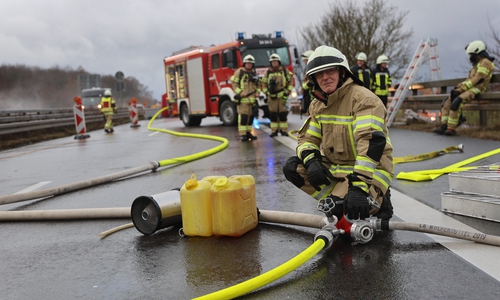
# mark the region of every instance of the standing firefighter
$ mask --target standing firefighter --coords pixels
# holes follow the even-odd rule
[[[386,108],[388,99],[389,91],[388,89],[392,86],[392,79],[388,70],[387,65],[389,62],[387,55],[380,55],[377,59],[376,66],[372,72],[372,89],[374,92],[380,99],[383,103]]]
[[[263,92],[267,94],[269,111],[270,111],[270,120],[271,132],[270,137],[276,137],[279,131],[282,136],[288,136],[288,125],[287,118],[288,112],[286,106],[287,99],[293,89],[292,80],[293,74],[281,65],[281,60],[278,54],[275,53],[270,56],[270,67],[265,74],[262,80]]]
[[[312,85],[310,84],[304,71],[304,78],[301,85],[302,89],[301,110],[301,114],[303,113],[307,113],[312,99],[311,93],[311,89]],[[313,50],[306,50],[301,56],[306,66],[307,66],[308,61],[309,57],[313,52]]]
[[[465,82],[460,83],[451,91],[450,96],[443,101],[441,112],[441,127],[432,132],[451,136],[456,134],[455,128],[459,125],[463,105],[468,101],[473,99],[478,94],[485,91],[492,77],[494,69],[494,58],[487,53],[485,44],[481,40],[476,40],[466,46],[465,51],[469,56],[472,67]]]
[[[367,56],[364,52],[360,52],[356,57],[357,61],[357,64],[351,67],[351,71],[354,75],[358,77],[359,80],[363,82],[363,84],[366,88],[371,89],[371,72],[370,68],[367,64]]]
[[[105,133],[110,133],[114,132],[113,127],[112,121],[114,113],[117,109],[116,106],[115,101],[112,97],[112,94],[110,90],[105,90],[104,95],[101,99],[101,103],[100,104],[101,106],[100,111],[104,114],[106,121],[104,128]]]
[[[368,218],[373,215],[386,220],[392,217],[393,211],[390,199],[389,186],[393,177],[393,169],[392,148],[385,123],[386,109],[376,95],[363,87],[363,83],[350,71],[347,59],[338,49],[326,46],[319,46],[311,56],[308,63],[306,75],[314,85],[313,94],[315,98],[311,104],[308,117],[299,131],[296,152],[297,156],[289,158],[283,168],[284,175],[290,182],[319,201],[335,204],[332,210],[326,212],[327,216],[335,215],[340,220],[339,224],[345,223],[344,214],[351,220]]]
[[[255,58],[251,55],[246,55],[243,60],[243,66],[236,70],[236,71],[231,78],[232,87],[235,93],[234,100],[237,104],[238,120],[238,131],[242,142],[243,141],[254,140],[258,138],[251,134],[253,120],[254,118],[254,109],[257,109],[256,104],[256,99],[259,95],[259,82],[257,74],[254,68]]]

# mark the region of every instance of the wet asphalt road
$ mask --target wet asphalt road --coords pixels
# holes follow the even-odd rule
[[[7,222],[0,224],[0,250],[1,266],[0,299],[187,299],[211,293],[259,275],[287,261],[311,245],[316,229],[270,224],[263,224],[239,238],[219,237],[195,237],[183,238],[178,235],[179,226],[161,230],[150,236],[144,236],[133,227],[100,239],[98,233],[129,222],[122,220],[103,220]],[[461,248],[477,254],[495,269],[500,269],[498,255],[483,255],[480,249],[500,254],[500,249],[451,239],[441,241],[432,236],[413,232],[395,231],[378,234],[369,244],[353,246],[347,241],[338,239],[330,249],[322,251],[298,269],[270,284],[241,298],[246,299],[493,299],[500,299],[500,274],[483,269],[460,252]],[[235,128],[222,126],[214,119],[204,119],[201,127],[185,129],[178,119],[155,120],[154,126],[184,132],[211,134],[227,137],[230,142],[226,150],[203,159],[146,173],[126,179],[46,199],[32,200],[0,206],[0,210],[31,210],[118,207],[129,207],[137,196],[157,194],[183,185],[193,172],[199,178],[210,175],[251,174],[256,180],[257,205],[261,209],[317,214],[314,201],[285,180],[281,170],[283,163],[295,152],[280,141],[289,142],[289,138],[269,138],[264,130],[253,130],[259,139],[251,143],[240,143]],[[162,133],[153,133],[147,130],[147,122],[142,121],[140,129],[132,129],[127,125],[117,126],[113,135],[107,135],[102,131],[90,132],[91,138],[84,140],[65,138],[0,152],[0,195],[12,194],[38,184],[43,185],[37,189],[49,188],[106,175],[160,160],[192,154],[217,146],[220,142],[178,137]],[[448,176],[442,176],[433,181],[418,183],[394,180],[393,184],[396,220],[417,222],[429,216],[436,226],[451,218],[486,233],[500,236],[500,224],[458,216],[446,216],[440,212],[440,193],[448,191]],[[424,153],[463,143],[465,147],[465,153],[452,153],[423,162],[396,165],[396,172],[444,167],[465,159],[500,147],[499,142],[453,137],[444,137],[426,133],[392,129],[390,133],[396,156]],[[302,122],[296,114],[290,117],[290,129],[298,129]],[[476,163],[482,165],[500,162],[500,156],[496,155]]]

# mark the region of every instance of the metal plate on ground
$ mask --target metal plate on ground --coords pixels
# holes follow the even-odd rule
[[[457,193],[447,192],[441,194],[442,211],[448,213],[457,214],[491,221],[500,222],[500,197],[494,197],[463,193]]]
[[[449,174],[449,179],[450,191],[455,192],[466,193],[491,196],[500,197],[500,174],[497,168],[496,170],[489,168],[488,169],[482,170],[478,169]]]

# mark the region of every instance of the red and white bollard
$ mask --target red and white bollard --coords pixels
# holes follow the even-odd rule
[[[138,119],[137,102],[135,98],[132,98],[130,103],[129,104],[129,113],[132,124],[130,127],[135,128],[139,127],[142,125],[138,124]]]
[[[74,109],[75,119],[75,123],[77,135],[73,138],[76,139],[85,139],[90,137],[90,135],[86,133],[86,127],[85,118],[82,105],[82,101],[80,97],[76,97],[74,98],[75,104]]]

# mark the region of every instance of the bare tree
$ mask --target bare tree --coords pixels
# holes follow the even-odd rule
[[[355,62],[357,52],[367,53],[369,66],[374,68],[377,56],[384,54],[389,57],[392,76],[396,78],[401,77],[410,62],[410,50],[412,46],[409,42],[413,34],[413,29],[406,31],[401,30],[408,12],[401,12],[394,6],[388,6],[385,0],[369,0],[361,4],[349,1],[338,1],[330,6],[330,11],[317,23],[301,29],[300,33],[306,48],[314,49],[321,45],[327,45],[335,47],[344,53],[352,66]]]

